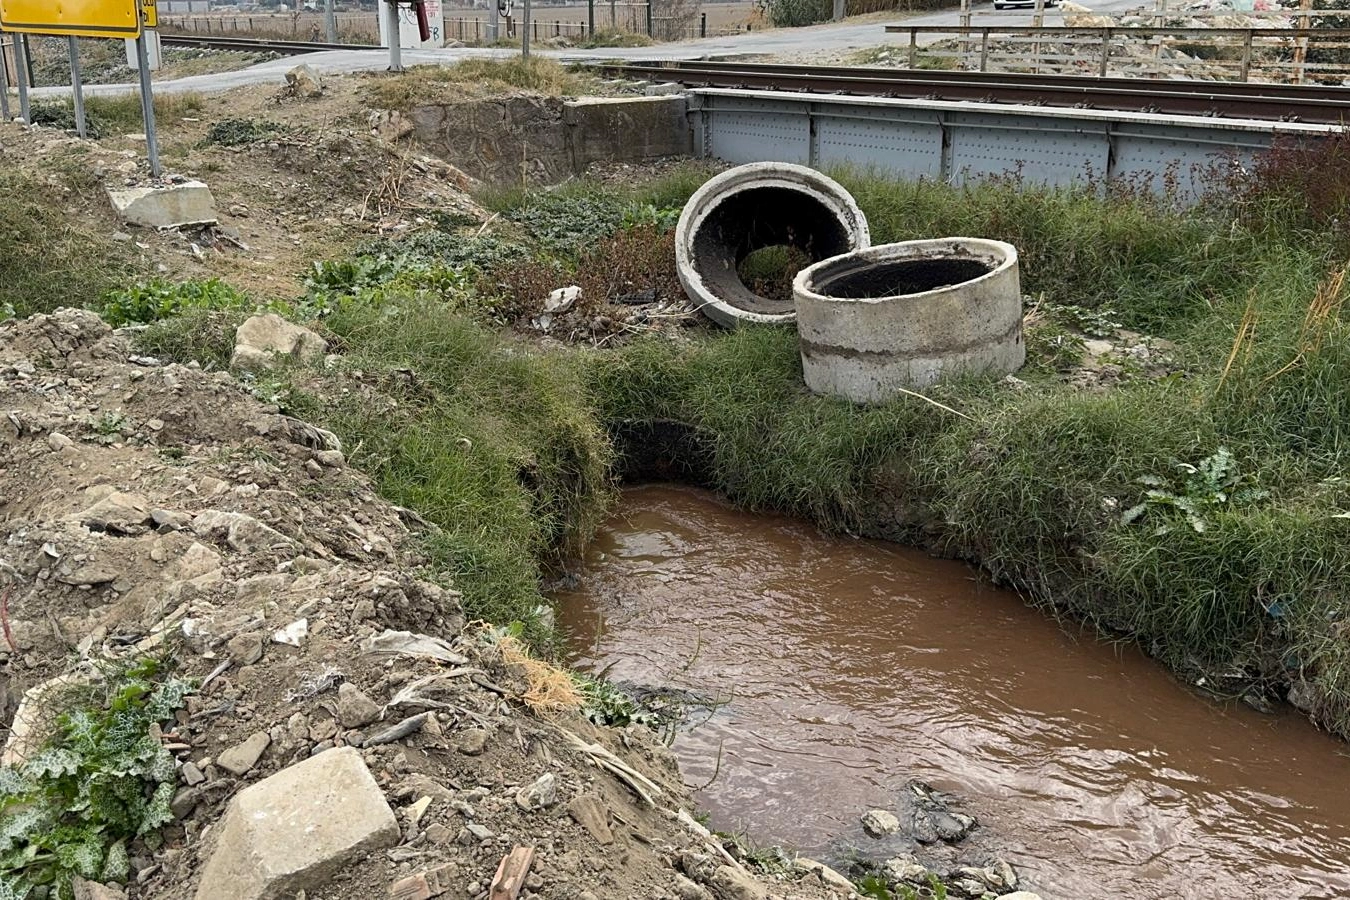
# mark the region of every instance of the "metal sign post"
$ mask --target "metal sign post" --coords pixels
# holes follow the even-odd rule
[[[71,69],[71,81],[77,134],[82,138],[87,137],[86,121],[82,85],[82,76],[79,57],[77,38],[71,35],[68,39],[68,45]]]
[[[14,56],[14,61],[20,104],[20,116],[26,124],[30,121],[29,117],[30,113],[28,87],[28,67],[22,35],[16,33],[13,38]]]
[[[0,41],[0,120],[7,122],[11,117],[8,95],[9,83],[8,85],[7,67],[5,63],[3,43]]]
[[[147,44],[145,34],[141,33],[136,40],[136,44],[143,116],[146,134],[147,150],[152,176],[158,179],[162,174],[162,167],[160,163],[155,121]]]

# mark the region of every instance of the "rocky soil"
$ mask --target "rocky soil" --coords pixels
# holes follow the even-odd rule
[[[0,326],[0,587],[8,596],[6,641],[0,645],[0,721],[12,726],[11,752],[24,753],[44,732],[32,703],[13,721],[23,693],[57,675],[94,676],[101,661],[169,651],[202,686],[161,739],[179,761],[175,816],[159,849],[133,846],[130,897],[487,898],[504,857],[534,855],[507,896],[563,898],[825,898],[850,889],[836,874],[805,863],[778,879],[752,873],[688,816],[689,799],[669,754],[646,728],[596,729],[568,702],[548,703],[556,673],[482,625],[466,627],[453,588],[419,578],[419,516],[379,500],[364,477],[347,467],[335,436],[262,404],[233,376],[138,357],[129,340],[87,311],[63,310]]]

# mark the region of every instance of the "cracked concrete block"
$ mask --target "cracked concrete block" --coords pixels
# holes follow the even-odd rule
[[[207,185],[197,180],[157,187],[139,187],[108,191],[109,198],[119,217],[127,223],[149,228],[165,229],[196,225],[215,224],[218,220],[215,201]]]
[[[202,874],[195,900],[288,900],[300,892],[316,893],[341,867],[398,843],[401,833],[394,814],[360,754],[350,747],[330,750],[296,764],[244,790],[234,798],[217,828],[218,839]]]

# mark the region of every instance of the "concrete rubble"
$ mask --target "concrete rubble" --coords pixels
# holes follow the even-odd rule
[[[218,836],[202,874],[195,900],[272,900],[322,888],[328,878],[346,864],[398,843],[401,833],[394,814],[358,751],[350,747],[328,750],[289,767],[249,787],[234,798],[217,828]]]
[[[108,196],[116,213],[126,223],[146,228],[168,229],[217,224],[218,218],[215,201],[208,186],[201,181],[183,181],[175,183],[108,189]]]

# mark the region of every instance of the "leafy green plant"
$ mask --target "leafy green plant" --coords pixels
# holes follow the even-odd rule
[[[658,713],[639,704],[628,694],[613,684],[601,678],[594,678],[584,674],[574,673],[573,679],[584,699],[583,711],[589,720],[598,725],[622,728],[634,724],[656,727],[661,724],[663,717]]]
[[[282,311],[286,310],[286,305],[280,303],[260,304],[251,296],[216,278],[203,281],[186,281],[177,283],[158,279],[111,291],[105,294],[101,316],[116,328],[135,323],[147,324],[178,315],[188,309],[239,310],[261,307]]]
[[[73,898],[72,879],[76,876],[94,880],[124,882],[130,874],[128,844],[138,839],[153,847],[158,845],[158,829],[173,819],[170,806],[177,782],[177,762],[152,733],[152,726],[170,720],[194,688],[192,681],[168,676],[162,661],[146,657],[107,675],[100,698],[91,687],[89,694],[55,717],[54,735],[43,747],[17,766],[0,767],[0,899],[22,900],[42,887],[56,900]]]
[[[1057,321],[1047,319],[1028,324],[1025,331],[1028,365],[1052,372],[1064,371],[1080,364],[1084,358],[1085,344],[1083,338],[1067,329]]]
[[[16,317],[16,312],[14,306],[9,303],[0,303],[0,323]]]
[[[91,423],[94,431],[99,435],[108,436],[120,433],[128,423],[127,417],[121,412],[109,411],[104,413],[96,420]]]
[[[1138,483],[1148,486],[1144,500],[1122,513],[1121,521],[1127,524],[1138,521],[1151,512],[1180,513],[1197,533],[1207,530],[1209,513],[1231,506],[1240,507],[1254,503],[1268,496],[1268,492],[1257,488],[1249,477],[1240,474],[1229,449],[1221,446],[1216,452],[1196,465],[1180,462],[1174,464],[1185,475],[1179,486],[1159,475],[1145,475],[1137,479]],[[1173,522],[1163,520],[1155,532],[1163,535],[1172,529]]]
[[[625,210],[621,224],[622,228],[629,229],[641,226],[653,226],[661,232],[672,231],[678,223],[683,207],[678,205],[658,207],[655,203],[634,203]]]
[[[1105,307],[1093,309],[1071,304],[1060,304],[1042,299],[1037,305],[1038,309],[1056,321],[1068,327],[1073,328],[1091,337],[1102,338],[1112,337],[1124,325],[1113,320],[1116,315],[1114,311]]]

